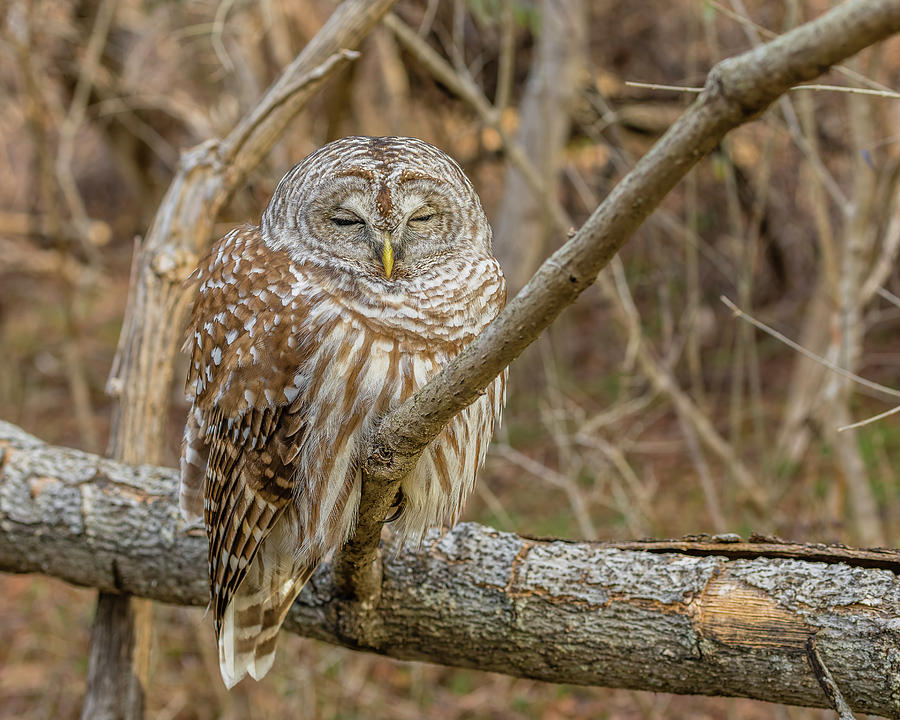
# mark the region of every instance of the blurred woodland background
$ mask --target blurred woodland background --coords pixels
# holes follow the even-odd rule
[[[738,129],[672,193],[594,286],[513,366],[505,421],[465,518],[529,535],[613,539],[723,532],[773,534],[799,541],[894,546],[900,544],[900,423],[895,416],[839,433],[837,428],[890,409],[890,396],[854,384],[734,316],[719,295],[833,363],[887,386],[900,389],[900,134],[900,42],[893,39],[821,78],[822,83],[873,90],[874,95],[808,88],[781,99],[758,121]],[[336,4],[331,0],[81,0],[3,0],[0,11],[0,416],[51,443],[104,451],[112,406],[104,388],[121,327],[135,238],[145,234],[184,148],[226,134],[324,22]],[[692,100],[693,93],[630,85],[634,82],[698,87],[713,64],[827,10],[828,0],[400,0],[393,18],[367,38],[358,58],[328,83],[220,215],[216,235],[258,217],[282,173],[314,149],[343,134],[414,135],[434,143],[457,159],[475,183],[495,230],[495,246],[515,292]],[[834,714],[732,699],[699,698],[551,685],[492,674],[387,660],[283,634],[275,667],[263,683],[245,682],[229,695],[219,681],[211,622],[200,609],[156,606],[148,717],[159,718],[657,718],[802,719]],[[76,718],[79,714],[96,592],[40,577],[0,576],[0,718]],[[187,405],[177,383],[165,464],[175,465]],[[434,55],[454,77],[435,80]]]

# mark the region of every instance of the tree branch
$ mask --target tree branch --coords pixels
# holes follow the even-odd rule
[[[369,604],[378,591],[377,577],[365,569],[373,566],[382,524],[402,478],[410,471],[421,453],[455,414],[465,407],[569,305],[594,282],[598,274],[676,183],[732,129],[757,117],[791,86],[815,78],[834,64],[900,30],[900,2],[896,0],[850,0],[819,18],[751,51],[717,64],[708,75],[702,94],[623,179],[577,233],[541,266],[525,287],[479,337],[411,399],[385,417],[376,434],[365,468],[357,529],[340,556],[337,582],[343,593]]]
[[[765,494],[729,443],[717,432],[706,416],[680,388],[664,365],[654,355],[640,329],[638,313],[631,302],[627,284],[599,273],[597,280],[602,293],[611,301],[615,317],[629,337],[627,355],[633,350],[641,370],[654,387],[667,396],[682,418],[689,423],[695,433],[729,470],[743,490],[754,508],[761,513],[767,511],[768,503]],[[524,148],[504,131],[499,120],[499,114],[470,78],[456,74],[452,67],[426,41],[390,12],[383,21],[395,34],[405,48],[445,86],[472,107],[482,122],[496,131],[501,139],[504,153],[525,180],[531,191],[545,205],[544,210],[561,235],[572,229],[572,221],[553,190],[530,160]],[[620,269],[613,263],[613,275],[617,276]]]
[[[853,710],[893,717],[900,715],[900,628],[900,552],[786,545],[770,540],[758,545],[719,540],[608,544],[530,539],[466,523],[445,535],[431,534],[420,551],[387,546],[379,608],[372,608],[373,629],[364,645],[346,631],[348,604],[336,593],[330,567],[323,566],[298,598],[284,626],[287,630],[328,642],[400,658],[468,667],[549,681],[682,693],[743,696],[784,703],[829,707],[834,701],[821,688],[822,666]],[[207,604],[206,539],[202,529],[186,529],[177,508],[178,471],[147,465],[129,466],[83,452],[48,446],[12,425],[0,421],[0,571],[45,573],[72,583],[184,605]],[[814,645],[818,666],[808,659]]]

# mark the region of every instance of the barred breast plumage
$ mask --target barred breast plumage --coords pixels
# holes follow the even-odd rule
[[[413,138],[353,138],[326,145],[290,171],[279,185],[258,226],[239,227],[220,241],[191,277],[200,286],[186,347],[192,354],[187,388],[194,402],[186,424],[182,462],[181,507],[188,517],[204,517],[209,539],[210,585],[223,679],[229,687],[248,674],[259,680],[272,665],[278,629],[289,607],[321,559],[344,543],[353,529],[359,502],[362,454],[380,416],[417,391],[489,323],[505,303],[505,280],[490,247],[490,230],[474,190],[458,166],[438,149]],[[473,485],[504,404],[505,373],[491,384],[486,393],[455,417],[424,454],[402,485],[403,506],[394,526],[401,538],[419,541],[429,527],[455,522]]]

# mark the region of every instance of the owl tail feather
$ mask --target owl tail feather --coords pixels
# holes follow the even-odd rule
[[[225,685],[230,689],[248,674],[256,680],[262,679],[270,669],[274,660],[279,629],[289,609],[315,568],[317,564],[274,563],[268,568],[264,558],[257,557],[229,603],[222,618],[218,639],[220,671]]]

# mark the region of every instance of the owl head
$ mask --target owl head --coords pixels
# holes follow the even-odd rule
[[[470,262],[491,255],[491,231],[475,189],[456,162],[436,147],[412,137],[375,137],[351,136],[329,143],[307,157],[282,178],[261,219],[262,236],[271,247],[287,251],[296,262],[309,262],[371,280],[386,289],[442,266],[454,267],[461,259]]]

